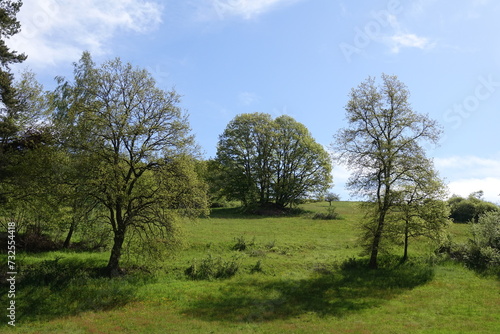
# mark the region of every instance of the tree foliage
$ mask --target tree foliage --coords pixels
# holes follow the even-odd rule
[[[374,78],[368,78],[357,87],[352,89],[346,108],[348,127],[338,131],[334,148],[339,153],[338,158],[352,170],[352,175],[348,182],[348,187],[356,194],[366,197],[374,206],[367,229],[368,249],[370,253],[370,267],[376,268],[379,248],[385,232],[386,219],[391,209],[395,206],[400,195],[398,191],[402,186],[416,184],[421,173],[416,172],[423,166],[427,166],[425,153],[419,142],[424,141],[437,142],[441,131],[435,122],[425,115],[414,112],[409,102],[409,92],[406,86],[394,76],[382,74],[382,85],[377,86]]]
[[[329,156],[320,144],[316,143],[305,126],[288,116],[281,116],[273,120],[270,115],[261,113],[242,114],[234,118],[228,125],[219,139],[216,159],[220,164],[223,177],[221,187],[228,198],[242,201],[245,206],[257,205],[264,206],[271,204],[282,208],[293,204],[310,193],[320,193],[325,191],[331,183],[331,166]]]
[[[16,95],[16,91],[14,85],[14,77],[10,69],[10,64],[19,63],[25,60],[26,56],[10,49],[6,44],[6,40],[20,31],[20,24],[16,17],[22,5],[22,1],[15,1],[7,0],[0,3],[0,202],[5,201],[6,197],[5,190],[2,190],[2,182],[9,177],[7,170],[11,162],[10,157],[12,143],[15,139],[19,130],[16,120],[20,107]]]
[[[408,251],[409,239],[423,236],[436,241],[438,243],[441,241],[445,227],[449,225],[449,208],[444,199],[446,195],[446,188],[433,169],[430,161],[422,161],[422,165],[416,170],[420,175],[412,177],[412,182],[400,186],[395,192],[395,197],[394,208],[391,209],[388,230],[390,237],[397,240],[402,239],[404,248],[402,261],[406,261],[408,257]]]
[[[340,200],[340,196],[337,194],[330,192],[324,196],[325,201],[329,202],[330,207],[333,201],[338,201]]]
[[[93,198],[107,212],[106,217],[113,231],[113,245],[107,269],[112,275],[118,273],[122,250],[128,231],[133,229],[143,237],[157,238],[166,242],[174,230],[175,221],[182,216],[196,216],[206,211],[205,187],[194,171],[193,158],[186,153],[192,142],[187,118],[178,106],[179,97],[174,91],[166,92],[157,88],[154,80],[147,71],[134,68],[118,59],[108,61],[97,67],[88,53],[84,53],[81,59],[75,66],[75,77],[73,83],[59,79],[60,84],[54,97],[57,124],[60,130],[60,137],[80,172],[77,185],[80,191]]]
[[[498,211],[499,207],[492,203],[483,200],[482,197],[483,191],[472,192],[467,199],[456,195],[453,195],[448,201],[451,210],[450,217],[453,221],[457,223],[478,222],[480,216],[488,212],[494,211]]]

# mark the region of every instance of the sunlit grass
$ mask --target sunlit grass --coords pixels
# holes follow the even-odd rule
[[[341,218],[337,220],[313,220],[313,213],[327,210],[328,202],[304,204],[305,214],[280,217],[243,216],[235,209],[217,209],[210,218],[185,225],[186,246],[173,257],[165,258],[154,274],[138,272],[113,280],[101,277],[91,269],[105,266],[108,253],[49,253],[22,256],[23,265],[46,269],[47,273],[35,272],[18,287],[19,316],[16,330],[5,328],[6,332],[42,333],[333,333],[500,333],[500,314],[499,281],[492,277],[481,277],[461,265],[448,262],[429,263],[431,245],[422,239],[410,243],[410,262],[399,265],[399,248],[394,248],[394,255],[382,258],[380,270],[366,270],[366,259],[359,256],[361,250],[356,244],[359,222],[363,215],[355,202],[333,202]],[[234,276],[227,279],[191,280],[184,274],[195,258],[200,260],[210,255],[236,261],[239,267]],[[467,225],[454,225],[451,232],[467,239]],[[1,303],[7,303],[3,293]],[[56,275],[47,280],[48,273]]]

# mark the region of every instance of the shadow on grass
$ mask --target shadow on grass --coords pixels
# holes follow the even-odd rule
[[[310,279],[298,280],[277,280],[270,282],[257,281],[233,283],[228,283],[220,295],[207,297],[194,303],[191,308],[185,311],[187,315],[210,321],[257,322],[291,318],[307,313],[314,313],[320,316],[334,316],[341,317],[351,313],[378,306],[404,292],[430,281],[434,275],[432,267],[425,265],[402,265],[391,268],[383,268],[376,270],[368,270],[363,263],[351,261],[352,262],[337,271],[326,274],[317,274]]]
[[[252,219],[275,218],[290,217],[298,217],[302,216],[306,214],[310,214],[313,212],[299,208],[287,208],[283,209],[271,208],[254,208],[246,209],[242,207],[232,207],[230,208],[215,208],[211,210],[210,216],[211,218],[226,219],[233,219],[237,218]]]
[[[108,310],[125,305],[135,299],[137,289],[148,280],[138,273],[111,279],[103,276],[104,271],[101,263],[92,259],[66,258],[56,258],[25,267],[19,274],[16,281],[16,320],[20,322],[46,320],[73,315],[87,311],[97,311]],[[1,285],[2,295],[6,296],[7,286]]]

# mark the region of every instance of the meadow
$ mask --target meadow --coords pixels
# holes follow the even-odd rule
[[[17,319],[15,328],[2,324],[1,333],[399,333],[500,333],[500,288],[498,278],[479,274],[459,264],[432,254],[433,245],[425,240],[415,240],[410,244],[409,261],[403,265],[398,262],[403,247],[395,247],[391,254],[383,255],[381,269],[369,270],[357,244],[358,223],[363,217],[356,202],[334,202],[341,219],[331,220],[313,219],[314,212],[327,212],[328,202],[302,204],[303,212],[295,215],[272,217],[241,215],[236,208],[214,209],[210,217],[184,224],[184,246],[174,255],[164,258],[153,266],[137,263],[122,277],[111,279],[100,277],[99,268],[105,266],[110,253],[60,252],[19,255],[19,261],[26,272],[16,288]],[[468,225],[454,224],[449,230],[457,242],[468,238]],[[206,279],[191,279],[185,272],[208,272],[214,275]],[[216,268],[223,268],[234,276],[217,278]],[[3,290],[0,305],[7,305],[6,294]]]

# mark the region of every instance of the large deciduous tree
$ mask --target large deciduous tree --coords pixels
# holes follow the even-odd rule
[[[282,208],[294,204],[300,199],[309,194],[324,192],[329,186],[331,182],[331,167],[330,158],[322,146],[316,143],[305,126],[288,116],[281,116],[273,120],[270,115],[262,113],[240,114],[230,122],[219,139],[217,154],[217,160],[221,166],[221,171],[225,177],[222,180],[222,190],[229,198],[241,200],[245,206],[259,205],[264,206],[272,205]]]
[[[113,244],[107,268],[111,275],[118,274],[123,245],[130,230],[139,235],[157,239],[172,232],[174,219],[180,216],[195,216],[206,211],[206,189],[194,171],[194,164],[187,151],[191,146],[194,139],[188,134],[190,130],[187,117],[178,106],[179,97],[174,91],[166,92],[157,88],[154,80],[147,71],[135,68],[116,59],[97,66],[92,60],[90,54],[84,53],[79,63],[75,64],[75,78],[72,83],[59,79],[60,84],[55,95],[56,119],[60,127],[60,135],[72,158],[78,162],[80,171],[78,191],[91,195],[105,210],[114,235]]]
[[[418,183],[421,174],[415,171],[428,164],[421,144],[423,140],[437,144],[441,131],[436,122],[426,115],[417,113],[413,110],[409,102],[410,91],[397,77],[383,74],[381,85],[377,86],[374,78],[369,78],[350,91],[350,98],[345,108],[349,127],[340,130],[336,133],[334,148],[340,160],[352,170],[352,175],[348,182],[348,186],[353,192],[366,198],[374,205],[368,232],[368,250],[370,254],[369,266],[377,269],[379,249],[384,236],[387,218],[392,208],[396,205],[401,187]]]

